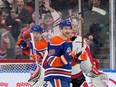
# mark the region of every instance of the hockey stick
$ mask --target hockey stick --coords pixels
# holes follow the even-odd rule
[[[84,23],[81,22],[81,30],[82,42],[82,46],[83,48],[83,44],[84,40],[83,42],[84,36]],[[84,7],[83,9],[84,4],[84,0],[81,0],[81,7],[82,17],[84,21]]]
[[[35,0],[35,24],[38,24],[39,22],[39,17],[38,19],[39,11],[39,4],[38,0]],[[34,42],[33,33],[30,33],[33,46],[33,50],[34,48],[33,53],[35,50],[35,44],[34,46],[35,43]],[[38,69],[38,62],[36,57],[36,63]]]
[[[90,9],[89,10],[91,10],[91,11],[96,12],[102,15],[106,15],[106,11],[100,8],[96,7],[93,6],[92,9]],[[82,14],[82,12],[79,12],[78,15]],[[82,11],[84,12],[88,11],[88,10],[87,8],[87,10]]]
[[[33,53],[35,53],[35,44],[34,46],[35,43],[34,42],[33,33],[30,33],[31,39],[33,46]],[[38,69],[38,61],[36,57],[36,65]]]
[[[88,10],[96,12],[102,15],[106,15],[106,11],[100,8],[93,6],[92,2],[89,3],[85,5],[82,6],[87,8],[84,10],[83,11],[83,12],[81,12],[78,13],[78,15],[83,13],[84,12],[88,11],[90,11]]]
[[[92,10],[92,11],[96,12],[102,15],[106,15],[106,11],[100,8],[94,7],[93,5]]]
[[[38,81],[39,80],[35,81],[32,85],[29,86],[32,87],[38,82]]]
[[[35,74],[36,78],[34,76],[30,81],[32,80],[34,83],[30,86],[32,87],[37,83],[39,78],[41,74],[41,66],[38,65],[38,59],[37,58],[35,59],[36,65],[37,67],[35,71],[40,73],[36,74],[38,73]],[[34,46],[35,42],[34,44],[34,38],[33,33],[30,33],[32,43],[33,47],[33,53],[35,53],[35,44]],[[38,72],[38,70],[39,70],[39,71]],[[36,79],[37,79],[37,80],[36,81]],[[35,81],[34,82],[34,80],[35,80]]]

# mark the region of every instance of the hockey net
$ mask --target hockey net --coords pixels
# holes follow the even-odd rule
[[[6,75],[8,73],[12,74],[17,73],[24,74],[29,73],[29,74],[34,71],[36,70],[37,66],[35,62],[35,60],[27,59],[1,59],[0,62],[0,73],[1,75],[5,74]],[[30,84],[27,82],[17,82],[15,87],[30,87]],[[7,85],[10,85],[8,84],[10,83],[6,82],[3,80],[4,81],[0,81],[0,87],[11,87]],[[41,63],[41,60],[39,60],[38,63]],[[12,78],[11,79],[12,81]]]

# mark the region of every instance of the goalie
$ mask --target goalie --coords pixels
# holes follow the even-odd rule
[[[72,77],[71,84],[72,82],[72,87],[94,87],[92,86],[97,87],[107,87],[108,79],[107,75],[106,74],[99,71],[96,67],[94,63],[95,61],[96,63],[96,59],[94,62],[94,58],[92,58],[88,44],[87,40],[85,39],[84,38],[83,44],[84,44],[82,48],[82,37],[78,35],[77,28],[78,30],[78,21],[75,19],[73,19],[72,22],[72,31],[73,29],[72,33],[73,47],[73,51],[81,52],[87,54],[83,56],[87,58],[87,60],[80,62],[81,61],[76,62],[78,61],[73,61],[72,66],[72,74],[71,79]],[[88,75],[91,79],[91,83],[89,84],[86,82],[85,77],[83,74],[82,69],[85,73],[87,77]],[[80,56],[82,56],[81,54]]]

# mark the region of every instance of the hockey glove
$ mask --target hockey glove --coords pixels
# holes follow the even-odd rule
[[[34,59],[38,58],[36,59],[42,59],[44,56],[45,55],[41,52],[37,53],[34,53],[32,56],[33,60]]]
[[[25,49],[27,47],[27,43],[22,39],[24,38],[20,38],[17,42],[17,46],[18,44],[21,49]]]
[[[77,53],[76,54],[74,57],[74,59],[78,61],[79,64],[82,60],[83,61],[87,59],[87,55],[86,52],[83,52],[81,51]]]
[[[23,37],[22,39],[21,37],[17,42],[17,43],[15,44],[20,45],[22,41],[24,41]]]
[[[20,47],[22,48],[20,49],[25,49],[27,47],[27,43],[25,41],[21,41]]]

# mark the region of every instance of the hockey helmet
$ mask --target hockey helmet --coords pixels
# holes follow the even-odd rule
[[[34,27],[33,25],[31,29],[33,33],[34,30],[34,32],[38,32],[42,33],[43,31],[42,27],[39,25],[34,25]]]
[[[72,25],[70,21],[68,20],[64,20],[60,22],[59,27],[60,28],[62,29],[63,27],[67,26],[71,27]]]

